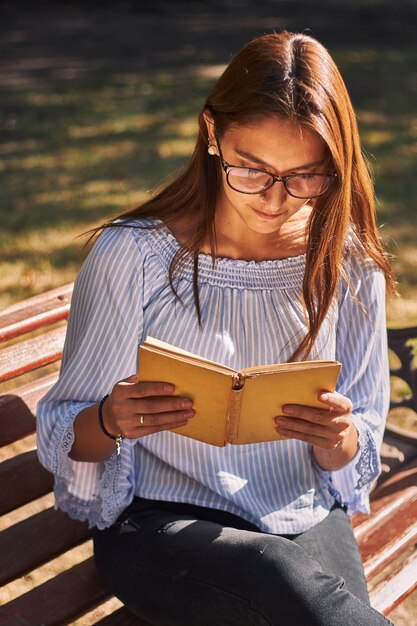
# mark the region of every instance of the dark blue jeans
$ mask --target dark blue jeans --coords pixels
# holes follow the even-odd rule
[[[335,507],[326,519],[308,531],[296,536],[280,536],[263,533],[256,527],[234,515],[191,505],[156,502],[136,498],[113,527],[94,533],[94,548],[97,567],[111,590],[132,612],[156,626],[236,626],[246,625],[269,626],[380,626],[392,623],[370,607],[361,560],[348,517],[340,507]]]

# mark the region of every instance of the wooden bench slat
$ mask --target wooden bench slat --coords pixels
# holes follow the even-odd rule
[[[385,567],[396,559],[399,555],[417,542],[417,501],[413,501],[406,508],[401,511],[401,516],[395,516],[389,522],[379,527],[369,536],[361,542],[360,549],[364,564],[365,575],[367,579],[375,575]]]
[[[67,318],[69,313],[70,303],[73,287],[71,283],[61,287],[28,299],[6,308],[0,312],[0,342],[6,341],[23,334]]]
[[[7,445],[25,437],[35,432],[35,411],[37,403],[41,399],[57,380],[58,374],[56,373],[42,378],[27,384],[17,389],[11,390],[5,394],[0,396],[0,447]]]
[[[146,622],[133,614],[124,607],[121,607],[109,615],[96,622],[95,621],[95,626],[153,626],[148,622]]]
[[[375,510],[381,504],[388,506],[388,511],[383,520],[381,520],[382,511],[380,507],[380,520],[372,518],[367,533],[362,532],[361,537],[360,526],[356,531],[359,535],[359,545],[364,563],[365,574],[368,580],[383,569],[417,540],[417,459],[413,459],[402,471],[398,472],[384,483],[378,487],[372,495],[371,509]],[[396,507],[392,508],[392,497],[403,498],[403,505],[400,510]]]
[[[66,327],[61,327],[48,332],[40,336],[10,346],[3,349],[0,354],[0,382],[16,377],[22,374],[54,362],[61,358],[66,332]]]
[[[91,532],[88,528],[87,524],[72,520],[64,512],[49,508],[6,529],[0,535],[0,585],[3,585],[25,574],[85,541],[91,536]]]
[[[410,501],[417,500],[417,487],[405,488],[401,494],[389,494],[374,501],[371,501],[371,516],[362,514],[353,516],[352,525],[354,529],[355,538],[359,542],[376,529],[381,524],[389,523],[389,519],[399,514],[400,510],[408,505]]]
[[[376,575],[383,569],[385,580],[371,592],[372,605],[386,614],[417,586],[417,554],[409,556],[411,544],[417,539],[417,437],[399,441],[397,432],[387,433],[384,440],[393,446],[388,450],[386,467],[392,478],[383,477],[372,497],[371,516],[355,516],[352,524],[362,552],[368,583],[373,584]],[[68,317],[72,288],[70,284],[9,307],[0,313],[0,342],[23,336],[21,343],[5,344],[0,353],[0,380],[7,380],[61,358],[66,326],[48,332],[46,327]],[[110,597],[95,569],[93,559],[88,559],[0,608],[0,626],[55,626],[69,623],[87,613]],[[4,584],[26,574],[84,541],[91,535],[87,525],[72,520],[62,512],[49,509],[14,524],[0,534],[0,583]],[[0,464],[0,514],[8,512],[49,492],[52,487],[52,476],[38,463],[36,451],[29,451]],[[57,373],[7,392],[0,399],[0,446],[8,445],[33,432],[35,428],[35,405],[57,379]],[[416,397],[416,376],[409,339],[417,336],[417,328],[388,330],[390,348],[399,355],[403,366],[391,375],[404,376]],[[101,626],[150,626],[122,607],[96,623]],[[46,330],[29,339],[23,337],[26,333],[42,328]],[[386,575],[388,565],[395,561],[396,570],[393,575]],[[415,462],[396,472],[413,458]]]
[[[390,494],[397,494],[404,489],[417,486],[417,458],[414,458],[399,471],[392,476],[385,480],[382,484],[378,486],[373,495],[373,499],[378,499]]]
[[[4,605],[0,609],[0,626],[56,626],[69,623],[91,610],[109,598],[111,594],[107,591],[97,573],[92,557],[51,579],[27,593]]]
[[[385,615],[387,615],[412,593],[417,587],[417,550],[415,550],[388,578],[380,583],[370,594],[371,603],[374,608]]]
[[[7,513],[50,492],[53,488],[53,478],[52,474],[42,467],[38,459],[36,450],[31,450],[5,461],[0,464],[0,515]]]

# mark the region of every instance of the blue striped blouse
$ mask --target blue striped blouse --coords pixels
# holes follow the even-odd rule
[[[369,492],[380,471],[379,453],[389,398],[389,382],[385,320],[385,280],[373,262],[362,258],[351,241],[345,258],[347,276],[321,328],[310,358],[337,359],[343,364],[337,390],[351,399],[354,407],[352,419],[359,433],[359,449],[354,459],[340,471],[322,471],[314,461],[311,446],[296,439],[241,446],[214,447],[168,431],[122,442],[121,456],[114,454],[101,463],[75,462],[67,456],[74,440],[73,423],[79,411],[99,400],[118,381],[137,372],[137,348],[148,334],[236,369],[288,360],[307,328],[301,299],[305,256],[260,262],[219,258],[213,267],[211,256],[199,255],[199,274],[202,326],[198,324],[193,297],[192,264],[187,262],[175,284],[180,299],[175,297],[168,281],[168,266],[180,244],[166,227],[161,229],[108,228],[95,243],[76,280],[60,376],[58,381],[38,405],[37,435],[39,459],[55,476],[55,495],[58,508],[101,528],[111,525],[136,495],[152,499],[190,503],[231,512],[257,525],[263,531],[282,534],[302,532],[323,519],[337,499],[351,512],[369,510]],[[156,223],[137,219],[136,226]]]

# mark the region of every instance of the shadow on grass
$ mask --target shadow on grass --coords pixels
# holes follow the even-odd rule
[[[3,228],[15,233],[20,231],[54,226],[62,222],[75,224],[92,222],[112,212],[119,212],[133,204],[128,195],[135,190],[147,190],[162,182],[169,174],[179,168],[193,148],[196,126],[195,118],[209,87],[209,82],[190,77],[176,80],[173,85],[168,85],[165,76],[152,76],[152,82],[142,81],[133,83],[131,77],[121,78],[93,87],[80,83],[67,91],[61,91],[58,102],[52,103],[57,94],[32,97],[32,103],[27,105],[24,94],[16,115],[19,121],[19,128],[12,141],[5,142],[1,148],[5,181],[0,192]],[[75,92],[83,104],[70,105]],[[52,132],[49,121],[54,119]],[[122,98],[119,91],[125,92]]]
[[[244,0],[229,2],[169,2],[157,0],[146,11],[139,4],[124,2],[116,11],[110,3],[91,4],[88,9],[69,1],[55,8],[49,4],[25,5],[3,4],[3,42],[0,75],[1,118],[0,169],[1,176],[0,203],[2,259],[9,263],[20,261],[22,266],[35,267],[39,251],[39,239],[43,239],[58,284],[68,277],[63,273],[79,263],[81,241],[74,242],[74,237],[88,228],[141,202],[149,191],[182,165],[193,149],[197,115],[212,84],[231,55],[254,36],[284,27],[296,30],[310,29],[331,50],[343,74],[357,111],[364,144],[376,175],[379,217],[387,232],[415,219],[417,118],[414,105],[417,95],[415,27],[416,4],[412,2],[374,2],[328,3],[260,1],[255,4]],[[16,287],[0,285],[8,294]],[[62,257],[56,252],[62,246]]]

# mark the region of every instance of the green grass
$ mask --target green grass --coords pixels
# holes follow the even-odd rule
[[[390,48],[354,50],[344,49],[338,50],[335,56],[344,76],[357,112],[363,145],[374,175],[376,190],[378,219],[386,248],[393,257],[393,266],[399,281],[401,299],[388,301],[388,319],[390,326],[417,325],[417,213],[416,209],[417,187],[417,114],[414,104],[417,97],[417,77],[415,71],[417,60],[417,48],[399,49]]]
[[[193,78],[178,80],[164,74],[153,76],[151,84],[130,74],[113,76],[95,84],[52,84],[48,93],[18,91],[6,95],[6,106],[17,113],[9,122],[5,140],[0,147],[0,169],[4,179],[0,193],[2,229],[0,236],[1,254],[0,270],[1,306],[72,279],[80,263],[82,242],[75,237],[90,227],[142,201],[148,192],[181,166],[192,149],[196,130],[195,114],[201,106],[209,82]]]
[[[196,117],[218,69],[207,66],[204,71],[190,68],[187,72],[129,72],[122,66],[108,73],[98,71],[92,79],[52,77],[38,87],[20,85],[1,94],[5,120],[0,150],[0,207],[2,228],[0,234],[0,307],[72,280],[82,261],[82,240],[76,237],[89,228],[143,201],[150,190],[183,165],[193,148],[196,129]],[[413,104],[417,98],[415,70],[417,53],[415,49],[391,50],[349,49],[337,49],[334,55],[344,76],[356,108],[365,150],[374,171],[381,231],[389,252],[395,256],[393,263],[398,276],[403,299],[390,304],[388,309],[390,324],[417,324],[417,224],[415,199],[417,195],[417,115]]]

